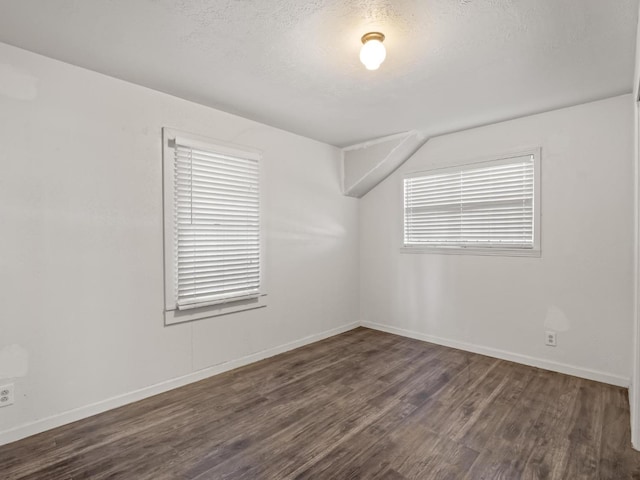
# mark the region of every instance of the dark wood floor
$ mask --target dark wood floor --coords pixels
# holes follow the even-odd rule
[[[11,479],[305,479],[640,479],[640,453],[630,448],[629,413],[627,390],[361,328],[221,375],[17,442],[0,448],[0,478]]]

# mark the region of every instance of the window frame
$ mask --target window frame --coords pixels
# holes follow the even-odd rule
[[[162,131],[163,185],[163,246],[164,262],[163,266],[164,276],[164,320],[166,326],[174,324],[259,308],[265,307],[267,293],[265,270],[265,242],[264,201],[265,196],[263,175],[264,169],[261,151],[185,132],[171,128],[164,127]],[[257,159],[259,176],[259,219],[260,225],[259,232],[260,292],[258,296],[254,298],[234,300],[222,303],[180,310],[176,306],[175,290],[174,209],[174,184],[175,170],[174,166],[175,144],[176,137],[187,140],[190,145],[198,146],[212,152],[230,155],[247,156]]]
[[[444,254],[490,256],[541,257],[541,243],[542,239],[541,230],[542,219],[541,204],[541,147],[536,147],[468,160],[442,164],[432,168],[409,172],[402,176],[400,192],[401,208],[400,253],[423,254]],[[447,171],[464,169],[464,167],[477,167],[483,164],[499,163],[513,158],[533,155],[534,167],[534,180],[533,219],[534,243],[533,248],[513,247],[466,246],[462,245],[452,246],[408,246],[404,244],[405,234],[405,179],[425,176]]]

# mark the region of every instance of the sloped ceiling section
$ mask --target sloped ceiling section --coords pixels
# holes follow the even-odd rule
[[[410,131],[351,146],[343,149],[343,193],[349,196],[360,198],[388,176],[418,150],[425,143],[426,138],[422,133],[415,131]]]
[[[0,0],[0,41],[44,55],[275,126],[340,147],[416,128],[431,137],[437,132],[457,130],[631,92],[638,0]],[[387,58],[378,71],[368,72],[357,58],[363,33],[381,30],[386,36]]]

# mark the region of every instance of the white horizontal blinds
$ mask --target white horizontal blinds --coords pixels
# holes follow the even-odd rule
[[[404,246],[467,247],[534,248],[534,155],[527,155],[500,161],[466,166],[450,170],[404,179],[404,204]]]
[[[175,284],[178,309],[187,309],[258,296],[260,286],[259,168],[257,159],[217,153],[203,148],[175,143],[175,255],[176,263]]]

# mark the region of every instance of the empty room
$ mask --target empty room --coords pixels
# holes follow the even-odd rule
[[[640,480],[640,95],[639,0],[0,0],[0,415],[0,480],[251,480],[255,479]]]

